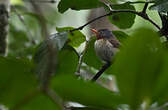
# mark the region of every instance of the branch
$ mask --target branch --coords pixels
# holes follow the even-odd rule
[[[95,21],[107,16],[110,16],[112,14],[110,13],[103,15],[93,19],[94,20],[92,20],[81,26],[77,28],[71,30],[68,32],[78,31],[76,30],[81,30],[86,26],[92,23],[92,22],[96,22]]]
[[[33,2],[40,3],[56,3],[58,1],[54,0],[38,0]],[[31,2],[31,0],[22,0],[25,2]]]
[[[111,66],[111,62],[107,62],[106,64],[102,66],[102,67],[98,72],[97,74],[96,72],[96,74],[91,80],[94,82],[100,77],[105,70]]]
[[[146,2],[142,11],[142,13],[146,14],[146,11],[149,4],[150,3]]]
[[[8,20],[9,15],[8,17],[9,13],[7,9],[9,8],[4,4],[0,4],[0,55],[3,55],[3,57],[6,53],[7,43],[6,39],[7,39],[8,30],[9,29],[7,28],[9,23]]]
[[[137,1],[133,2],[129,1],[126,3],[133,4],[140,4],[151,3],[155,3],[155,1]]]
[[[80,76],[80,73],[81,65],[83,61],[84,54],[86,53],[89,43],[90,40],[87,40],[85,46],[85,47],[81,54],[79,58],[79,61],[77,66],[77,70],[75,74],[78,76]]]
[[[154,22],[153,20],[148,17],[148,15],[141,12],[139,12],[132,10],[112,10],[108,13],[103,15],[96,18],[94,18],[94,19],[79,27],[71,30],[68,32],[72,32],[77,30],[81,30],[86,26],[104,17],[110,16],[116,13],[130,13],[135,14],[150,22],[152,24],[159,30],[160,30],[160,29],[159,25]]]

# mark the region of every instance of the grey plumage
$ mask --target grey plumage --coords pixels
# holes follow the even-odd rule
[[[100,29],[102,30],[98,30],[97,39],[95,42],[94,48],[95,46],[95,51],[98,57],[104,61],[109,62],[112,60],[117,51],[119,51],[119,49],[118,49],[120,45],[120,43],[113,34],[112,32],[106,29]]]

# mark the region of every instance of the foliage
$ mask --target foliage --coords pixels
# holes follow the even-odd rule
[[[98,0],[60,0],[57,7],[59,12],[64,15],[68,9],[77,10],[75,11],[104,7],[107,12],[110,22],[119,29],[116,31],[112,31],[113,33],[121,43],[120,51],[116,55],[112,64],[105,72],[100,79],[100,83],[94,83],[89,80],[84,80],[83,77],[74,77],[79,68],[81,73],[86,73],[92,76],[101,68],[104,63],[96,55],[94,48],[95,36],[91,37],[88,42],[86,35],[80,31],[87,26],[87,24],[77,28],[68,26],[62,27],[56,27],[52,20],[59,22],[58,15],[55,10],[55,7],[44,11],[43,16],[47,18],[41,22],[42,16],[40,14],[30,10],[33,6],[30,2],[27,6],[25,3],[30,1],[13,0],[11,5],[15,5],[15,9],[11,9],[9,24],[8,54],[5,56],[0,56],[0,104],[4,105],[8,108],[12,110],[61,110],[64,102],[76,102],[82,104],[82,107],[73,107],[72,110],[159,110],[164,106],[163,110],[167,110],[167,106],[164,105],[168,102],[168,68],[168,56],[167,47],[163,44],[168,42],[161,41],[160,37],[167,38],[168,35],[163,36],[168,30],[168,26],[163,24],[168,24],[168,1],[166,0],[140,1],[141,5],[147,4],[145,5],[151,4],[148,10],[148,7],[143,7],[140,12],[136,11],[138,2],[122,0],[108,0],[111,4],[109,7]],[[131,28],[136,22],[136,16],[139,16],[153,24],[154,27],[162,27],[158,30],[155,30],[148,27],[143,27],[135,29]],[[157,20],[156,22],[151,19],[145,11],[149,11],[154,10],[159,13],[163,26],[159,26]],[[117,87],[117,90],[113,91],[109,89],[107,83],[111,77],[117,81],[112,85]],[[55,28],[57,32],[47,37],[47,33],[51,26]],[[86,44],[86,50],[82,51],[78,51],[85,42]],[[49,12],[53,12],[50,17],[46,17]],[[131,34],[127,29],[131,29]],[[53,89],[53,93],[48,91]],[[17,15],[21,13],[21,17]],[[41,38],[45,35],[46,38]]]

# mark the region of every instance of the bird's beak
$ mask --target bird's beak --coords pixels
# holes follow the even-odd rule
[[[95,29],[91,29],[92,32],[96,34],[97,37],[99,34],[97,30]]]

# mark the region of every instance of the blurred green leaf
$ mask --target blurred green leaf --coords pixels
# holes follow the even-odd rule
[[[121,31],[112,31],[113,33],[120,42],[123,43],[129,36],[125,33]]]
[[[86,9],[97,8],[103,6],[103,2],[102,4],[99,0],[61,0],[58,5],[58,10],[60,13],[64,13],[66,11],[70,8],[73,10],[81,10]]]
[[[32,74],[32,71],[33,65],[31,61],[25,59],[21,59],[11,58],[0,57],[0,98],[0,103],[5,105],[10,108],[11,107],[15,105],[15,104],[19,102],[27,95],[36,89],[37,84],[36,79],[33,72]]]
[[[60,110],[59,106],[55,103],[48,97],[41,93],[40,94],[36,95],[38,96],[32,97],[31,101],[30,101],[22,106],[19,110]]]
[[[134,22],[136,15],[131,13],[115,13],[111,16],[109,16],[109,21],[110,19],[111,23],[122,29],[130,28],[134,23]],[[135,10],[135,7],[131,5],[128,3],[123,3],[125,4],[113,5],[110,7],[114,10],[125,10],[123,9],[128,10]]]
[[[12,0],[9,2],[13,5],[23,5],[24,4],[22,0]]]
[[[156,10],[160,12],[166,12],[164,13],[168,12],[168,1],[166,0],[154,0],[155,2],[156,3],[149,8],[155,10]]]
[[[71,46],[65,45],[63,49],[58,53],[58,62],[56,70],[56,73],[59,74],[64,73],[62,74],[75,73],[76,71],[76,70],[78,62],[78,55],[76,51],[77,50],[74,50]]]
[[[45,79],[45,73],[47,72],[51,65],[50,65],[51,63],[54,64],[55,67],[54,67],[56,70],[56,65],[58,61],[57,60],[58,51],[62,49],[64,45],[68,38],[67,32],[59,32],[61,33],[56,33],[52,35],[46,40],[40,44],[37,48],[37,50],[35,54],[33,59],[34,59],[36,66],[36,72],[39,76],[42,81],[44,77]],[[52,53],[52,58],[50,61],[50,57]],[[51,71],[54,72],[55,72],[55,70]]]
[[[79,47],[81,44],[82,43],[85,41],[86,41],[86,39],[82,32],[78,31],[74,31],[76,32],[68,33],[68,44],[72,46],[73,47]],[[56,30],[59,32],[67,31],[75,28],[72,27],[69,27],[59,28],[57,26]]]
[[[27,57],[32,55],[32,52],[34,48],[34,45],[31,45],[31,42],[29,41],[27,33],[25,31],[17,29],[14,25],[13,27],[13,24],[10,24],[9,38],[8,43],[8,56],[19,57]]]
[[[89,43],[88,48],[83,58],[83,62],[92,67],[97,68],[95,69],[100,69],[103,64],[101,60],[98,58],[94,49],[94,45],[96,38],[95,36],[94,39],[93,37]]]
[[[121,100],[119,95],[100,86],[96,84],[90,82],[86,82],[82,80],[78,80],[69,75],[61,75],[63,76],[58,76],[54,78],[52,82],[52,86],[54,89],[64,100],[78,102],[82,104],[94,107],[106,108],[111,109],[115,107],[119,104],[123,102],[123,100]]]
[[[133,110],[137,109],[142,102],[143,101],[150,101],[150,100],[154,86],[155,80],[157,76],[159,70],[161,59],[161,44],[159,38],[159,37],[156,33],[149,29],[139,29],[134,33],[133,37],[129,37],[129,38],[125,44],[125,45],[120,51],[113,66],[114,69],[116,74],[117,82],[120,92],[122,97],[126,99],[131,106]],[[146,103],[151,103],[149,102],[148,102]]]
[[[157,76],[155,87],[153,95],[153,98],[154,102],[158,102],[159,104],[163,104],[168,101],[168,93],[167,95],[168,91],[168,81],[167,83],[168,76],[168,72],[167,68],[168,64],[168,55],[167,50],[164,54],[164,56],[159,56],[163,58],[162,61],[162,63],[160,65],[160,71],[158,75]]]

